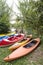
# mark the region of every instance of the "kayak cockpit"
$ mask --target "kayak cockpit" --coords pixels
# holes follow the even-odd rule
[[[38,41],[34,40],[24,46],[22,47],[26,48],[29,48],[35,45],[37,42]]]

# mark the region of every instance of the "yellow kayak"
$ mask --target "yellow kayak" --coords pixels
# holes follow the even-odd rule
[[[32,37],[32,35],[29,35],[28,38],[25,38],[21,41],[16,43],[9,47],[9,50],[12,50],[13,52],[13,50],[18,48],[23,45],[30,41]]]
[[[15,32],[11,33],[6,34],[9,36],[9,35],[16,34]]]
[[[5,36],[5,34],[0,34],[0,36]]]
[[[8,35],[8,36],[13,34],[17,34],[14,32],[13,33],[1,34],[0,35],[1,36],[3,36]]]

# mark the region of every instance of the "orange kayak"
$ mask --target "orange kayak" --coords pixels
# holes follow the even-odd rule
[[[20,47],[11,53],[11,54],[4,58],[4,61],[9,61],[14,60],[21,57],[26,55],[33,51],[39,44],[40,42],[40,38],[37,38],[30,41],[30,42]]]
[[[12,51],[17,48],[18,48],[23,45],[30,41],[32,37],[32,35],[28,35],[28,38],[25,38],[19,42],[16,43],[9,47],[9,50],[13,50]]]

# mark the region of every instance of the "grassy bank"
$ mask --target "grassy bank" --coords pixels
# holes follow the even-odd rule
[[[9,62],[2,61],[4,60],[2,59],[11,53],[12,52],[8,50],[8,47],[2,48],[0,48],[0,65],[43,65],[43,37],[41,37],[41,41],[40,45],[36,48],[38,49],[36,49],[31,53],[23,57],[13,61]]]

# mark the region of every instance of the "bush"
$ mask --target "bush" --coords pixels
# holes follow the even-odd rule
[[[10,29],[9,30],[10,26],[10,22],[9,24],[10,18],[11,10],[10,9],[6,2],[6,0],[0,0],[0,33],[2,34],[3,33],[7,33]]]
[[[0,34],[4,33],[8,33],[10,29],[9,30],[9,25],[4,22],[1,22],[0,25]]]

